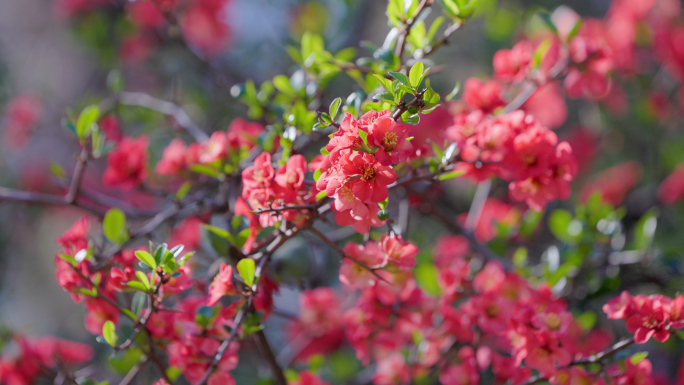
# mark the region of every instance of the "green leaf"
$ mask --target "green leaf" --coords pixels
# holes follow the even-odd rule
[[[115,327],[114,323],[110,320],[108,320],[103,324],[102,334],[105,340],[110,346],[115,347],[118,339],[118,337],[116,334]]]
[[[242,249],[248,238],[250,237],[251,233],[251,229],[247,228],[241,231],[235,236],[235,240],[236,242],[235,247],[239,249]]]
[[[438,271],[435,265],[431,263],[424,263],[417,265],[414,269],[415,278],[418,284],[426,293],[436,297],[441,294],[441,289],[439,285],[439,276]]]
[[[648,352],[640,352],[633,354],[630,358],[630,362],[634,365],[636,365],[637,364],[648,356]]]
[[[389,101],[394,102],[394,96],[388,92],[382,92],[384,93],[380,93],[373,96],[373,100],[374,99],[381,101]]]
[[[461,12],[455,0],[440,0],[440,2],[445,12],[449,17],[454,18],[459,18],[461,14]]]
[[[582,224],[577,220],[575,220],[572,214],[566,210],[558,209],[552,212],[549,217],[549,227],[552,233],[560,240],[573,244],[577,242],[581,236],[582,228]]]
[[[363,142],[367,147],[368,145],[367,139],[368,133],[360,129],[359,128],[358,133],[359,135],[363,141]]]
[[[445,173],[439,175],[437,178],[437,179],[441,181],[450,179],[461,176],[466,172],[464,171],[453,171]]]
[[[402,84],[408,87],[411,87],[411,83],[408,77],[405,75],[399,72],[389,72],[391,76],[392,76],[396,79]]]
[[[52,174],[59,178],[63,178],[66,177],[66,172],[63,167],[59,164],[54,162],[49,165],[49,168]]]
[[[190,166],[190,170],[194,172],[209,176],[215,178],[216,178],[220,175],[220,171],[214,167],[210,166],[211,165],[199,164],[194,164]]]
[[[430,28],[428,32],[426,37],[428,41],[428,42],[432,42],[433,39],[437,32],[439,28],[442,24],[444,20],[444,16],[440,16],[435,19]]]
[[[187,181],[181,185],[176,194],[176,200],[180,201],[184,199],[187,195],[192,187],[192,183],[193,182]]]
[[[329,114],[333,121],[337,119],[340,107],[342,101],[340,97],[336,97],[332,102],[329,108]]]
[[[578,325],[586,332],[590,331],[595,326],[597,319],[597,314],[591,311],[587,311],[574,318]]]
[[[572,40],[579,32],[580,31],[583,24],[583,19],[579,18],[577,21],[570,32],[569,33],[567,39],[568,42]]]
[[[144,272],[140,271],[136,271],[136,275],[141,283],[142,283],[144,287],[148,290],[151,288],[151,285],[149,280],[147,276]]]
[[[135,256],[143,263],[148,266],[153,270],[156,269],[157,265],[154,258],[149,252],[142,250],[138,250],[136,251],[135,252]]]
[[[231,244],[235,244],[235,240],[233,236],[226,230],[213,226],[205,224],[206,225],[203,225],[207,230],[230,242]]]
[[[449,101],[453,99],[457,96],[459,92],[461,87],[461,83],[459,82],[457,82],[452,92],[445,97],[446,100]]]
[[[424,67],[423,63],[419,61],[415,63],[412,67],[409,72],[409,80],[410,84],[414,89],[419,87],[424,77],[427,72]]]
[[[118,245],[122,245],[130,238],[126,226],[126,216],[119,208],[112,208],[107,211],[103,220],[103,231],[106,238],[111,242]]]
[[[318,201],[326,197],[327,195],[326,191],[325,190],[323,191],[321,191],[318,193],[317,194],[315,198],[317,202]]]
[[[96,105],[90,105],[83,109],[77,121],[76,128],[76,133],[79,139],[85,139],[90,134],[92,125],[96,123],[99,119],[100,115],[100,108]]]
[[[551,39],[545,39],[538,46],[533,54],[533,57],[530,66],[533,69],[538,69],[541,64],[551,45]]]
[[[133,312],[127,309],[121,309],[121,311],[133,320],[137,322],[138,318]]]
[[[516,268],[521,268],[525,266],[527,262],[528,254],[528,250],[524,247],[519,247],[515,252],[512,259],[513,263]]]
[[[129,281],[131,282],[127,282],[127,286],[147,293],[148,289],[143,283],[136,281]]]
[[[554,34],[558,35],[558,30],[554,23],[553,22],[549,14],[545,12],[543,12],[538,14],[541,19]]]
[[[316,169],[313,175],[314,178],[315,179],[313,180],[317,182],[320,177],[322,173],[321,169]]]
[[[251,288],[253,286],[255,277],[255,261],[250,258],[244,258],[239,261],[237,265],[237,269],[239,274],[242,278],[245,283]]]
[[[388,211],[384,209],[379,211],[378,211],[377,215],[378,219],[382,220],[383,221],[388,220],[390,217],[390,215]]]
[[[286,95],[291,96],[295,95],[295,91],[290,82],[289,78],[283,75],[277,75],[273,80],[273,84],[277,90]]]
[[[393,95],[394,95],[394,87],[391,80],[388,79],[380,75],[376,74],[372,75],[374,76],[382,87],[389,93]]]
[[[656,212],[652,209],[643,215],[636,224],[634,232],[634,236],[633,247],[638,250],[646,250],[652,243],[658,222]]]

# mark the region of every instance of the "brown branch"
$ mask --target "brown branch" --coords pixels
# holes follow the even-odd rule
[[[343,259],[347,258],[372,273],[376,278],[389,284],[389,282],[377,273],[376,269],[370,267],[361,261],[345,252],[341,247],[324,235],[323,233],[311,226],[308,230],[318,237],[336,251]]]
[[[602,352],[598,353],[586,358],[571,362],[570,364],[562,367],[556,368],[559,369],[566,368],[571,366],[589,364],[593,363],[597,363],[613,355],[631,345],[635,342],[633,337],[629,339],[620,341],[615,344]],[[535,384],[540,383],[547,380],[544,376],[540,374],[531,378],[526,382],[521,385],[531,385]]]
[[[448,40],[451,35],[461,28],[463,24],[463,20],[460,20],[450,25],[444,32],[441,38],[434,43],[430,46],[425,49],[422,57],[427,57],[435,52],[437,48],[443,45],[447,45],[449,44]]]
[[[423,12],[423,10],[431,6],[434,0],[422,0],[418,6],[416,10],[415,16],[405,22],[403,27],[398,36],[395,48],[395,53],[401,62],[407,38],[410,33],[411,29],[421,13]]]
[[[255,338],[257,342],[257,345],[261,351],[270,367],[274,375],[276,384],[281,385],[287,385],[287,381],[282,369],[276,360],[276,359],[263,331],[264,330],[260,330],[255,333]]]
[[[198,126],[192,120],[186,111],[177,104],[153,97],[145,93],[137,92],[123,92],[117,97],[120,104],[131,106],[137,106],[145,108],[173,117],[180,126],[198,142],[203,142],[209,138],[207,134]]]
[[[74,203],[79,191],[86,164],[88,159],[88,152],[86,147],[84,147],[81,152],[77,159],[70,185],[69,189],[64,199],[66,203],[70,205]]]

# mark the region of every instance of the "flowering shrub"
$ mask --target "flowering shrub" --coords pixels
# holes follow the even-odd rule
[[[532,15],[511,44],[493,53],[490,75],[466,79],[452,91],[436,80],[442,68],[432,55],[476,17],[492,24],[506,13],[474,0],[390,0],[385,11],[391,29],[382,47],[371,47],[372,55],[362,58],[353,47],[329,52],[320,33],[304,32],[286,49],[297,69],[291,76],[279,75],[258,85],[251,80],[231,85],[232,102],[244,105],[246,118],[232,118],[225,128],[209,133],[185,105],[126,90],[124,70],[151,63],[179,45],[208,71],[222,71],[221,60],[236,45],[229,22],[233,3],[221,0],[54,1],[56,13],[78,28],[125,23],[98,52],[106,59],[114,48],[121,69],[108,74],[109,94],[64,119],[67,130],[79,148],[72,174],[53,166],[62,192],[28,191],[0,188],[0,200],[75,207],[85,215],[56,240],[55,279],[67,294],[85,309],[84,327],[100,345],[96,348],[51,337],[33,339],[8,330],[1,338],[0,383],[11,385],[42,383],[107,384],[114,374],[77,370],[93,358],[109,361],[124,385],[143,378],[143,371],[158,385],[260,383],[313,385],[333,383],[414,384],[641,384],[682,384],[683,371],[672,383],[676,369],[647,358],[648,351],[664,356],[652,342],[668,343],[681,359],[684,319],[684,298],[668,280],[683,269],[662,249],[679,246],[655,242],[659,205],[675,205],[684,195],[684,178],[677,118],[684,110],[681,4],[675,0],[613,0],[604,19],[582,17],[566,6]],[[675,160],[667,159],[671,173],[648,174],[630,152],[645,151],[650,139],[618,126],[636,110],[644,131],[667,125]],[[43,100],[24,93],[6,106],[5,141],[14,148],[24,147],[43,118]],[[568,127],[567,121],[582,108],[591,108],[611,128],[606,130]],[[627,137],[635,142],[623,162],[597,159]],[[286,310],[286,288],[298,290],[298,313]],[[335,78],[355,82],[348,97],[332,84]],[[300,12],[313,24],[320,9],[309,3]],[[295,266],[299,252],[313,257],[310,270]],[[167,118],[145,126],[142,108]],[[643,177],[652,185],[636,194]],[[248,370],[251,377],[240,379],[240,370]],[[306,241],[306,250],[291,248]],[[169,124],[176,130],[159,134]]]

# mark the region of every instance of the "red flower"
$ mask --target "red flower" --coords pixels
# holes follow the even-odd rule
[[[108,187],[117,187],[125,190],[129,190],[141,184],[147,176],[146,170],[148,157],[147,154],[147,149],[149,141],[146,136],[141,136],[136,139],[127,137],[121,140],[117,146],[107,157],[108,166],[103,175],[103,184]]]
[[[464,91],[463,100],[475,109],[479,109],[486,113],[491,113],[497,108],[505,105],[506,103],[502,98],[503,88],[501,84],[495,80],[490,80],[486,82],[476,78],[469,78],[464,85]]]
[[[410,268],[414,266],[416,262],[414,257],[419,253],[419,249],[414,244],[404,241],[400,235],[396,235],[383,235],[380,241],[382,250],[387,255],[390,262],[392,262],[398,266],[404,268]]]
[[[385,166],[379,163],[372,155],[365,153],[352,153],[345,156],[341,162],[344,174],[348,177],[355,178],[350,182],[350,186],[355,196],[362,201],[367,202],[380,202],[388,198],[388,185],[396,181],[397,176],[394,170],[389,166]]]
[[[185,143],[182,139],[176,138],[164,150],[161,161],[156,166],[155,171],[160,175],[177,175],[184,171],[187,166],[186,161],[186,156],[187,148]]]
[[[407,140],[409,132],[408,126],[403,124],[397,124],[396,121],[386,114],[377,118],[370,126],[369,132],[372,136],[373,144],[380,147],[375,155],[379,162],[387,166],[401,162],[406,160],[413,150],[411,143]]]
[[[652,337],[661,342],[665,342],[669,338],[670,334],[668,328],[669,314],[670,308],[669,299],[661,296],[644,297],[641,303],[636,305],[634,313],[627,318],[627,330],[631,333],[635,334],[634,338],[636,343],[642,344],[648,341]]]
[[[209,297],[207,301],[207,306],[214,306],[220,299],[222,297],[226,295],[235,295],[239,293],[232,282],[233,271],[232,266],[222,263],[218,272],[209,288]]]

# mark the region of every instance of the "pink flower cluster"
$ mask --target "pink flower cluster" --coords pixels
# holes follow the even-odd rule
[[[377,218],[378,203],[388,199],[388,186],[396,181],[397,175],[392,165],[407,160],[414,150],[409,140],[409,127],[398,123],[392,117],[391,111],[386,110],[381,112],[371,111],[363,115],[360,120],[356,120],[348,112],[338,129],[324,149],[329,153],[319,164],[320,175],[316,184],[317,190],[326,192],[327,196],[335,199],[333,206],[336,213],[336,222],[340,225],[352,225],[358,233],[367,233],[370,226],[378,226],[384,223]]]
[[[53,337],[48,337],[33,339],[28,339],[21,335],[14,335],[13,340],[18,346],[18,353],[11,357],[7,354],[0,356],[0,383],[7,385],[30,385],[36,383],[38,378],[45,370],[54,368],[58,365],[76,365],[89,361],[93,356],[93,349],[88,345],[60,339]]]
[[[19,149],[25,146],[31,135],[31,130],[35,127],[42,117],[43,113],[43,102],[35,96],[31,94],[25,93],[17,96],[10,101],[7,106],[5,111],[4,140],[7,146],[12,148]]]
[[[478,109],[455,116],[453,125],[447,129],[447,137],[459,145],[461,161],[456,167],[465,171],[466,175],[476,180],[482,180],[495,176],[511,181],[509,185],[509,193],[514,200],[527,203],[534,210],[542,210],[548,202],[557,198],[566,199],[570,193],[570,183],[577,172],[577,163],[567,142],[558,143],[558,139],[555,133],[543,126],[531,116],[520,110],[510,113],[497,116],[486,115],[482,110]]]
[[[141,0],[126,3],[126,15],[135,28],[124,40],[120,48],[120,55],[125,62],[135,64],[145,60],[153,53],[155,48],[160,44],[161,31],[169,27],[169,22],[177,20],[184,38],[189,45],[200,54],[209,57],[214,57],[222,53],[230,44],[231,26],[226,23],[230,1],[226,0]],[[66,17],[71,17],[100,8],[112,7],[113,2],[106,0],[56,0],[55,5],[56,12],[60,15]]]
[[[234,327],[234,318],[241,303],[240,294],[233,283],[233,268],[225,263],[220,266],[218,273],[209,285],[192,279],[189,265],[184,265],[173,275],[163,274],[161,270],[146,273],[147,279],[152,282],[152,275],[157,274],[158,289],[155,295],[159,300],[156,306],[156,311],[148,315],[149,309],[144,309],[140,317],[150,317],[145,326],[147,333],[164,347],[169,358],[169,364],[178,368],[190,383],[197,383],[207,371],[223,339],[228,338],[230,328]],[[71,294],[75,302],[85,302],[86,312],[85,327],[91,334],[100,335],[106,320],[118,325],[122,316],[120,308],[116,306],[118,293],[126,293],[132,290],[126,283],[140,280],[135,269],[140,262],[134,254],[135,250],[125,249],[118,253],[104,269],[98,270],[90,257],[91,244],[88,237],[90,222],[89,217],[83,217],[57,240],[62,249],[55,258],[57,280],[61,287]],[[225,384],[234,381],[228,372],[236,367],[238,343],[234,342],[224,354],[216,370],[209,378],[210,384]],[[264,275],[260,278],[258,295],[253,299],[254,308],[268,316],[273,305],[272,294],[278,290],[278,285]],[[181,238],[196,247],[199,235],[198,218],[190,218],[178,225],[171,238]],[[209,312],[206,325],[199,323],[196,316],[203,309]],[[172,308],[161,302],[180,293],[184,294],[182,300],[178,295]],[[219,300],[226,295],[239,299],[226,306]],[[92,288],[97,289],[97,294],[93,294]],[[3,370],[0,364],[0,379]]]
[[[310,192],[310,188],[305,182],[305,175],[307,171],[307,163],[305,157],[299,154],[291,156],[283,166],[279,167],[277,171],[273,167],[270,154],[264,152],[255,159],[253,164],[242,171],[243,188],[242,197],[254,210],[278,208],[290,205],[300,205],[309,202],[314,198]],[[259,222],[262,227],[271,226],[280,216],[268,211],[259,216]],[[298,210],[283,210],[281,214],[286,220],[295,221],[301,218],[302,212]]]
[[[399,270],[393,274],[383,275],[392,285],[379,281],[363,290],[357,302],[344,312],[345,334],[363,363],[368,364],[371,359],[377,362],[374,384],[379,385],[402,383],[430,372],[432,366],[438,367],[441,384],[479,384],[480,374],[491,368],[498,383],[522,384],[530,378],[534,370],[540,373],[553,384],[566,384],[599,381],[598,376],[569,366],[572,361],[603,350],[609,345],[611,339],[598,332],[585,333],[579,326],[568,311],[565,301],[554,296],[548,287],[533,288],[519,275],[505,271],[498,262],[489,262],[479,271],[472,271],[467,256],[469,249],[467,240],[460,236],[440,238],[435,250],[435,256],[440,294],[438,298],[431,297],[418,287],[410,271]],[[443,359],[451,350],[454,354],[451,359]],[[401,351],[411,352],[409,360]]]
[[[672,329],[684,329],[684,296],[678,296],[673,299],[659,294],[647,296],[643,295],[632,296],[624,290],[620,296],[611,300],[602,307],[609,319],[621,319],[626,321],[627,330],[634,335],[635,342],[641,344],[646,342],[652,337],[661,342],[668,340]]]
[[[404,240],[401,236],[394,234],[389,235],[385,234],[379,241],[370,241],[363,245],[358,244],[351,242],[347,243],[343,250],[351,257],[344,259],[339,273],[340,281],[347,286],[362,289],[378,284],[378,278],[367,269],[384,269],[378,272],[381,276],[385,275],[390,270],[394,268],[399,268],[405,270],[412,268],[416,264],[415,257],[419,252],[419,249],[413,244]]]
[[[264,130],[264,126],[258,123],[250,122],[237,118],[231,122],[226,132],[220,131],[214,132],[209,139],[201,143],[192,143],[188,146],[181,138],[174,139],[163,152],[162,159],[157,165],[155,169],[158,175],[171,176],[180,175],[196,164],[213,166],[216,170],[221,171],[224,163],[236,164],[245,156],[247,152],[256,146],[259,137]]]

